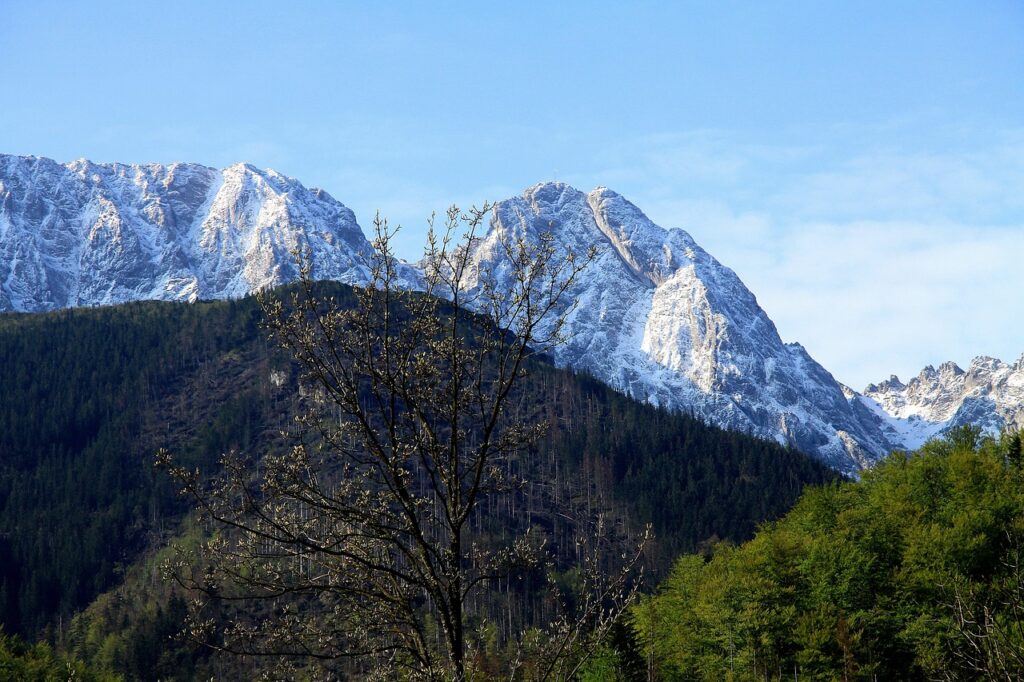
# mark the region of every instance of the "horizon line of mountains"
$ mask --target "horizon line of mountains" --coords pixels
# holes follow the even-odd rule
[[[502,251],[492,246],[499,233],[530,240],[551,231],[559,256],[596,249],[596,257],[568,293],[578,304],[567,322],[568,342],[554,351],[555,364],[588,373],[635,399],[698,416],[711,423],[795,446],[847,475],[868,468],[893,449],[912,449],[949,428],[971,423],[990,431],[1024,427],[1024,355],[1013,364],[978,356],[965,371],[953,363],[927,368],[905,384],[894,376],[859,393],[841,384],[797,343],[783,343],[775,326],[736,274],[701,248],[685,230],[659,228],[628,200],[604,187],[585,193],[562,183],[541,183],[495,205],[488,232],[472,253],[476,263],[500,274]],[[186,301],[231,298],[294,280],[298,274],[291,254],[297,247],[310,252],[313,277],[360,285],[369,282],[368,260],[372,250],[353,212],[326,192],[274,171],[238,164],[219,170],[196,164],[96,164],[83,159],[64,164],[46,158],[0,155],[0,312],[31,312],[150,299]],[[400,265],[404,285],[416,288],[419,277],[414,263]]]

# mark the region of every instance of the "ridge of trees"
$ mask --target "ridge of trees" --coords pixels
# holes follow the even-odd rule
[[[680,558],[657,592],[632,610],[635,639],[646,659],[648,680],[928,680],[1016,680],[1024,677],[1024,473],[1019,432],[997,438],[982,437],[978,429],[962,427],[912,453],[896,452],[857,481],[810,488],[784,518],[764,526],[755,538],[740,546],[721,544],[709,555],[689,554]]]

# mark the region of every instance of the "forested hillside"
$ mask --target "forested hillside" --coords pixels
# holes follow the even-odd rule
[[[295,408],[295,370],[259,327],[260,309],[253,299],[195,304],[139,303],[116,307],[0,317],[0,541],[4,558],[0,578],[0,615],[5,631],[33,637],[65,628],[71,615],[120,582],[128,566],[149,547],[159,546],[174,534],[186,510],[168,481],[152,469],[153,454],[160,446],[173,450],[186,462],[210,470],[221,453],[230,448],[255,453],[277,446]],[[805,484],[831,481],[836,475],[800,453],[632,401],[596,381],[538,363],[525,387],[553,428],[537,453],[552,475],[574,483],[572,489],[635,528],[652,522],[656,539],[649,558],[653,567],[667,564],[671,557],[716,539],[744,540],[763,519],[776,517],[789,508]],[[330,289],[342,301],[351,300],[347,289],[339,285]]]
[[[965,426],[911,454],[896,453],[860,480],[810,489],[783,519],[762,529],[753,540],[739,547],[722,545],[711,556],[684,555],[656,594],[633,609],[638,643],[646,650],[651,674],[658,680],[760,680],[764,679],[853,680],[1019,680],[1024,673],[1024,478],[1020,434],[1004,435],[1000,440],[982,439],[977,430]]]
[[[268,380],[270,354],[257,325],[257,309],[251,301],[193,305],[137,303],[111,308],[83,309],[36,316],[0,315],[0,556],[0,622],[8,633],[37,634],[44,625],[55,625],[119,580],[123,569],[144,547],[172,531],[185,508],[163,476],[156,475],[152,463],[154,450],[163,444],[176,449],[191,463],[210,466],[227,447],[253,448],[279,424],[283,391]]]

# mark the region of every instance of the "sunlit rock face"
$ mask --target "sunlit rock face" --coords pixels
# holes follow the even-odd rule
[[[1024,355],[1012,364],[990,357],[981,356],[974,359],[965,371],[952,362],[943,363],[937,369],[929,365],[905,384],[896,377],[866,387],[859,399],[883,419],[890,438],[906,449],[912,449],[949,429],[968,424],[980,427],[988,433],[997,433],[1003,429],[1024,429]]]
[[[596,256],[569,294],[576,305],[568,320],[568,341],[554,351],[556,362],[591,374],[635,398],[673,409],[691,412],[715,424],[788,443],[815,455],[841,471],[854,472],[882,457],[893,444],[883,435],[879,420],[862,404],[849,400],[841,385],[797,344],[783,344],[774,325],[736,274],[707,253],[682,229],[661,229],[625,198],[603,187],[584,193],[561,183],[535,185],[519,196],[497,204],[490,232],[474,252],[481,271],[493,273],[499,284],[509,270],[497,242],[501,236],[537,241],[544,232],[553,235],[559,260],[571,252],[581,256],[594,247]]]
[[[0,310],[39,311],[65,307],[116,303],[139,299],[189,300],[234,297],[296,278],[295,249],[309,249],[315,277],[359,284],[368,280],[366,260],[371,250],[351,211],[322,190],[308,189],[292,178],[241,163],[219,171],[197,164],[147,165],[97,164],[83,160],[62,164],[44,158],[0,156]]]

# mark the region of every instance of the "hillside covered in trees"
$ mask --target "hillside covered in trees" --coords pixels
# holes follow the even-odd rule
[[[810,488],[786,517],[761,529],[754,539],[740,546],[719,545],[710,557],[696,554],[683,556],[655,594],[633,609],[633,625],[653,679],[664,680],[1017,680],[1024,676],[1024,474],[1019,433],[993,440],[965,426],[911,454],[895,453],[859,481]]]
[[[115,307],[0,317],[0,548],[6,560],[0,570],[0,621],[8,634],[58,639],[73,615],[106,590],[116,587],[135,560],[174,537],[187,510],[168,480],[152,467],[154,451],[163,446],[174,451],[187,463],[209,470],[229,448],[257,454],[282,446],[281,432],[289,428],[296,405],[295,367],[273,345],[259,325],[261,313],[254,299],[196,304],[138,303]],[[834,480],[836,475],[800,453],[635,402],[593,380],[537,363],[522,390],[535,399],[537,414],[552,426],[534,456],[577,502],[598,505],[635,529],[652,522],[656,539],[648,556],[651,567],[667,566],[672,556],[720,539],[740,541],[751,536],[760,521],[784,514],[806,484]],[[351,300],[350,290],[337,284],[329,290],[342,301]]]
[[[9,315],[0,317],[0,551],[5,560],[0,568],[0,620],[6,632],[35,636],[46,626],[56,626],[120,579],[124,569],[144,548],[170,534],[186,509],[170,484],[152,467],[153,453],[162,444],[170,444],[196,465],[211,464],[227,447],[250,448],[282,421],[271,418],[282,408],[275,401],[284,394],[268,379],[269,352],[258,331],[256,308],[249,302],[190,306],[141,303],[112,308],[71,310],[39,316]]]

